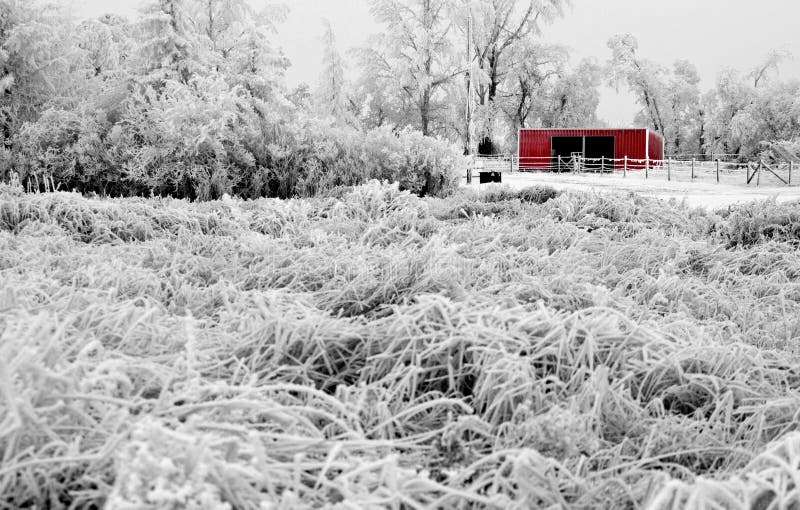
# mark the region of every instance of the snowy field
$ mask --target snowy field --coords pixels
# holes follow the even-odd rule
[[[760,185],[755,186],[756,178],[748,186],[746,183],[746,169],[722,170],[720,174],[720,183],[716,182],[715,171],[711,168],[696,168],[694,181],[688,168],[674,169],[668,181],[666,168],[659,168],[651,171],[646,179],[643,171],[629,172],[625,175],[619,171],[612,174],[582,173],[516,172],[503,174],[503,183],[515,189],[536,185],[547,185],[562,190],[629,191],[652,197],[668,200],[686,201],[689,205],[704,207],[711,209],[723,208],[733,204],[773,198],[780,202],[800,200],[800,186],[786,186],[767,172],[762,172]],[[479,184],[477,173],[470,187],[483,187],[488,186]]]

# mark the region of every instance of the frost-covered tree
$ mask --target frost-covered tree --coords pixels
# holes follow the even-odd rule
[[[789,52],[782,50],[774,50],[769,53],[765,59],[752,69],[748,76],[753,80],[753,87],[758,88],[760,84],[769,79],[773,73],[777,73],[781,64],[791,56]]]
[[[596,126],[598,122],[596,113],[599,102],[600,67],[591,60],[583,60],[574,70],[568,66],[569,52],[565,47],[548,45],[532,40],[528,44],[520,45],[519,54],[500,89],[500,94],[494,102],[500,106],[508,124],[508,143],[506,149],[512,151],[516,148],[518,129],[536,127],[562,128]]]
[[[140,24],[141,36],[139,50],[140,71],[149,81],[163,85],[168,80],[175,80],[186,84],[199,69],[200,65],[198,56],[199,46],[191,20],[187,0],[150,0],[143,9]]]
[[[756,89],[756,95],[750,104],[736,114],[731,122],[731,132],[733,145],[738,146],[736,150],[748,157],[760,152],[762,142],[781,140],[790,140],[800,137],[800,81],[796,80],[770,83]]]
[[[103,159],[102,136],[113,115],[102,109],[108,90],[125,82],[113,30],[101,22],[76,23],[61,8],[34,3],[5,2],[0,10],[0,58],[2,89],[0,96],[0,118],[3,145],[15,153],[16,157],[4,159],[4,166],[12,166],[25,178],[32,176],[36,179],[58,173],[66,177],[80,173],[90,178],[94,169],[88,168],[87,161]],[[1,175],[9,168],[0,168]]]
[[[95,78],[122,70],[124,56],[129,48],[124,46],[121,42],[114,26],[101,20],[85,20],[77,26],[76,36],[78,47],[85,52],[86,62]]]
[[[257,10],[247,0],[191,0],[192,11],[191,20],[202,51],[202,59],[212,72],[220,73],[233,85],[241,85],[257,98],[267,101],[275,101],[283,90],[283,82],[285,71],[289,64],[279,47],[274,42],[277,24],[285,20],[286,10],[283,4],[268,4],[263,10]]]
[[[554,82],[564,75],[569,54],[566,48],[559,46],[552,46],[544,45],[534,40],[529,40],[519,44],[503,85],[504,90],[501,96],[504,111],[514,129],[525,128],[537,123],[538,118],[544,108],[543,104],[547,92]]]
[[[551,85],[542,95],[542,100],[545,104],[540,112],[542,127],[563,128],[594,127],[598,125],[597,110],[600,100],[599,85],[601,81],[601,69],[593,60],[582,60],[575,69],[568,69],[554,80]]]
[[[700,139],[704,123],[699,85],[700,79],[696,69],[690,62],[683,60],[676,61],[671,69],[641,57],[638,53],[638,42],[632,35],[617,35],[609,40],[608,45],[612,53],[612,58],[608,65],[611,83],[617,86],[624,82],[634,94],[643,109],[635,119],[636,124],[649,127],[661,135],[665,141],[667,153],[692,154],[702,150]]]
[[[298,110],[305,112],[311,111],[313,96],[310,86],[307,83],[303,82],[299,84],[287,94],[287,100]]]
[[[714,88],[705,94],[702,101],[702,131],[699,142],[703,154],[736,154],[740,152],[740,145],[734,142],[731,124],[736,115],[746,107],[754,98],[754,90],[748,81],[736,69],[725,69],[718,74]]]
[[[609,63],[610,81],[615,86],[625,83],[634,94],[644,110],[644,115],[648,122],[660,135],[665,136],[666,132],[665,109],[664,98],[667,79],[667,70],[652,61],[641,58],[638,53],[638,41],[630,34],[613,36],[608,42],[608,46],[611,50],[612,56]]]
[[[415,127],[419,125],[419,116],[413,100],[405,91],[399,90],[396,83],[386,79],[376,79],[376,74],[371,72],[363,72],[354,84],[353,92],[350,97],[351,108],[355,113],[362,128],[366,130],[388,126],[398,127],[411,126]],[[437,110],[437,126],[444,122],[443,117],[447,115],[448,110]]]
[[[345,68],[343,59],[337,47],[335,34],[330,23],[326,18],[323,22],[323,33],[321,40],[323,47],[323,55],[321,69],[315,94],[315,100],[318,110],[324,115],[329,115],[342,120],[346,113],[346,103]]]
[[[241,29],[241,25],[250,17],[254,15],[253,8],[244,0],[192,0],[190,5],[193,12],[192,18],[197,31],[204,35],[210,50],[214,53],[219,53],[224,59],[231,47],[236,45],[236,35]]]
[[[734,69],[725,69],[718,76],[715,86],[704,98],[703,111],[707,112],[704,117],[704,136],[708,150],[718,154],[723,153],[749,159],[759,152],[762,142],[793,139],[800,136],[800,86],[796,80],[783,81],[777,80],[777,71],[780,63],[787,55],[781,52],[772,52],[757,66],[748,73],[742,73]]]
[[[458,73],[451,57],[452,47],[451,39],[453,24],[449,16],[450,0],[371,0],[371,11],[378,22],[385,26],[385,31],[372,37],[368,45],[360,50],[359,57],[365,76],[361,81],[373,81],[386,90],[394,90],[396,94],[404,96],[401,102],[403,106],[414,110],[416,120],[413,124],[427,135],[436,131],[437,115],[441,112],[445,86]],[[400,119],[407,112],[397,112]]]
[[[260,100],[272,103],[283,102],[285,89],[284,79],[286,70],[289,66],[289,62],[280,48],[273,44],[271,38],[272,32],[268,26],[253,24],[241,33],[240,44],[232,48],[226,61],[226,70],[224,74],[232,84],[242,86],[252,95]]]
[[[700,79],[699,74],[695,66],[686,60],[679,60],[674,63],[668,86],[667,100],[669,112],[669,116],[666,136],[675,154],[698,154],[703,150],[700,133],[702,124],[701,113],[702,109],[701,104]]]
[[[498,102],[510,93],[502,87],[515,81],[509,79],[509,75],[515,73],[525,49],[530,49],[541,32],[542,25],[551,22],[564,14],[564,7],[569,4],[569,0],[462,0],[455,3],[454,20],[460,28],[461,38],[471,34],[469,42],[473,60],[470,71],[473,75],[472,80],[476,88],[478,137],[482,139],[482,152],[489,152],[493,150],[489,141],[504,109]],[[530,55],[535,61],[536,55]],[[526,100],[519,100],[521,105]]]
[[[10,139],[24,122],[36,119],[41,110],[48,104],[58,104],[64,106],[74,106],[75,100],[85,95],[87,55],[78,45],[75,36],[75,26],[58,6],[42,5],[35,1],[28,3],[6,0],[0,0],[0,131],[6,140]]]
[[[569,0],[465,0],[458,5],[460,15],[455,17],[463,34],[467,33],[468,14],[472,14],[471,44],[478,69],[480,70],[477,95],[481,104],[486,104],[495,100],[508,73],[513,71],[521,46],[530,48],[530,41],[541,33],[542,25],[550,22],[563,15],[563,10]]]

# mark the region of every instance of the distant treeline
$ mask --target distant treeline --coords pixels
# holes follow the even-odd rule
[[[443,194],[453,187],[462,152],[478,146],[486,152],[512,152],[519,127],[570,127],[603,125],[596,115],[600,85],[611,82],[629,85],[643,108],[637,120],[664,135],[668,153],[735,154],[745,158],[757,153],[763,140],[791,140],[800,134],[800,86],[797,81],[777,81],[774,72],[783,57],[776,53],[749,75],[726,70],[713,90],[702,95],[696,69],[685,61],[668,70],[639,56],[635,39],[627,35],[611,39],[612,59],[603,66],[588,59],[570,68],[568,49],[543,42],[542,25],[564,15],[564,0],[489,2],[474,0],[371,0],[372,13],[384,29],[346,59],[339,52],[331,25],[325,24],[319,82],[288,89],[283,76],[290,63],[275,41],[276,26],[285,18],[286,7],[271,5],[260,12],[247,0],[149,0],[132,20],[113,15],[79,22],[51,4],[0,0],[0,180],[18,176],[23,185],[44,189],[46,182],[60,188],[119,195],[162,194],[203,200],[227,193],[246,197],[311,195],[339,186],[355,185],[373,178],[399,181],[402,187],[419,194]]]
[[[364,129],[292,103],[283,81],[288,62],[273,41],[275,23],[283,16],[280,8],[257,13],[245,0],[163,0],[145,3],[139,17],[130,21],[114,15],[76,23],[56,7],[0,0],[0,89],[0,129],[4,138],[0,150],[0,180],[19,179],[25,187],[68,189],[114,195],[167,195],[203,200],[231,194],[252,198],[306,196],[375,179],[398,181],[402,188],[421,194],[443,194],[454,187],[454,173],[463,159],[452,143],[431,137],[397,124]]]

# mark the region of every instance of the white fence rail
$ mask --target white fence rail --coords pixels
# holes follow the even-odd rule
[[[647,179],[664,179],[668,181],[684,181],[688,182],[698,180],[753,185],[769,184],[774,185],[798,185],[795,170],[795,163],[791,161],[780,162],[764,161],[743,162],[719,158],[713,160],[674,158],[659,160],[627,158],[617,159],[611,158],[559,157],[477,156],[468,169],[467,178],[468,183],[476,176],[491,175],[500,180],[502,174],[518,172],[593,173],[619,175],[623,177],[634,176]]]

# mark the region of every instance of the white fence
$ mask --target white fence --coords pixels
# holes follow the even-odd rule
[[[649,179],[663,179],[669,181],[715,181],[719,183],[758,185],[795,185],[797,180],[794,170],[796,165],[791,161],[779,162],[767,161],[740,162],[728,157],[719,157],[714,160],[682,157],[657,160],[626,158],[619,159],[605,158],[587,158],[577,155],[570,157],[476,156],[466,176],[469,183],[475,175],[490,173],[498,174],[520,172],[592,173],[620,175]]]

